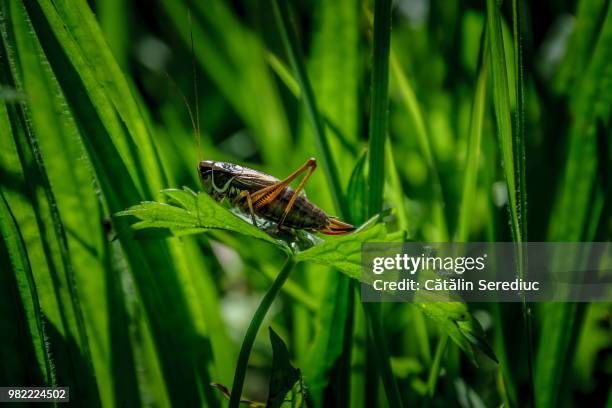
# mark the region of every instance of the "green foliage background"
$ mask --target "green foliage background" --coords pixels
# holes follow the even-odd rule
[[[122,0],[0,1],[0,385],[70,386],[74,406],[220,406],[228,403],[211,382],[232,386],[245,332],[267,288],[279,286],[262,326],[272,326],[287,346],[293,366],[301,369],[309,400],[316,406],[572,406],[578,403],[612,407],[612,310],[609,304],[441,304],[429,310],[404,304],[361,305],[358,290],[358,256],[361,241],[408,238],[423,241],[606,241],[610,240],[612,52],[612,8],[609,0],[507,1],[378,0],[296,1],[161,0],[154,3]],[[393,210],[388,222],[358,234],[329,239],[298,255],[203,197],[197,199],[188,191],[161,192],[167,188],[200,190],[196,167],[199,158],[232,161],[284,177],[312,156],[322,164],[307,185],[308,197],[330,213],[359,225],[385,207]],[[260,330],[249,353],[244,396],[266,402],[273,359],[267,330]],[[201,208],[204,219],[192,219],[179,211],[156,219],[139,202],[155,201],[151,209],[173,200]],[[156,229],[131,229],[132,219],[115,215],[126,209]],[[199,149],[185,98],[202,133]]]

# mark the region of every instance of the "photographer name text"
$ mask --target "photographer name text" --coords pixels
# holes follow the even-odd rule
[[[412,256],[408,254],[397,254],[394,256],[373,258],[371,271],[377,279],[373,279],[372,288],[377,291],[393,292],[398,291],[418,291],[423,289],[429,291],[484,291],[495,292],[506,291],[510,292],[525,291],[532,291],[536,292],[540,290],[540,283],[536,281],[526,281],[519,278],[501,281],[482,279],[466,279],[462,277],[466,272],[478,273],[486,269],[487,253],[480,256],[430,256],[423,254]],[[424,271],[433,272],[440,277],[425,279],[418,279],[417,273]],[[393,278],[387,279],[382,279],[382,274],[393,272]],[[407,274],[411,277],[401,277]]]

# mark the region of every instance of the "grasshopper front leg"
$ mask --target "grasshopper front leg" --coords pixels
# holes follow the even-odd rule
[[[232,206],[237,206],[241,200],[246,199],[247,204],[248,206],[249,212],[251,216],[253,224],[255,227],[259,228],[256,219],[255,214],[253,208],[253,203],[251,195],[248,191],[244,190],[234,199],[233,203],[232,201]]]

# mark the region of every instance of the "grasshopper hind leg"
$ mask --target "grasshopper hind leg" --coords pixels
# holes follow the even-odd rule
[[[270,186],[264,188],[254,193],[253,198],[254,207],[258,209],[268,204],[276,199],[287,187],[292,181],[306,171],[304,178],[300,182],[289,201],[285,207],[278,223],[277,224],[277,230],[279,232],[301,191],[303,190],[304,186],[317,166],[316,159],[311,158],[286,178]]]

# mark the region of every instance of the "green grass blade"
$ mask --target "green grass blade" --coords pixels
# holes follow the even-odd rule
[[[75,280],[69,252],[65,228],[57,207],[57,200],[50,183],[34,133],[42,135],[48,129],[58,129],[63,132],[62,122],[56,115],[58,108],[52,105],[53,95],[50,84],[44,81],[46,75],[42,72],[47,61],[35,57],[40,54],[40,49],[36,48],[37,40],[29,23],[25,8],[21,5],[15,5],[11,10],[16,45],[19,51],[16,55],[18,60],[14,66],[21,68],[21,72],[14,71],[14,78],[21,76],[23,80],[23,92],[40,104],[48,104],[43,107],[25,112],[31,124],[32,133],[26,130],[28,138],[27,145],[36,163],[39,180],[44,190],[45,198],[47,202],[60,257],[69,291],[69,295],[78,332],[78,340],[87,359],[91,359],[83,318],[76,289],[74,285]]]
[[[371,81],[371,103],[369,125],[368,154],[368,180],[367,211],[368,215],[374,215],[382,210],[385,179],[385,146],[388,128],[388,96],[390,39],[391,25],[391,0],[376,0],[374,7],[373,61]],[[380,356],[377,362],[389,404],[395,407],[403,406],[397,383],[392,373],[387,341],[381,319],[380,305],[372,303],[365,303],[364,309],[373,345]]]
[[[600,166],[597,151],[597,121],[609,121],[610,105],[610,66],[609,61],[611,56],[610,37],[612,33],[612,12],[609,6],[589,63],[584,74],[575,86],[570,107],[574,117],[569,133],[568,150],[558,193],[548,227],[548,238],[553,241],[576,241],[593,239],[585,235],[594,190],[600,187],[597,183],[597,173]],[[597,214],[591,214],[591,217],[599,218]],[[565,222],[558,222],[561,218]]]
[[[39,109],[28,110],[24,104],[21,110],[14,112],[14,126],[20,120],[30,125],[22,125],[22,131],[14,131],[14,140],[22,163],[32,162],[32,166],[25,171],[31,185],[39,228],[44,238],[43,246],[48,264],[48,272],[60,311],[60,320],[53,323],[61,325],[67,337],[72,339],[75,344],[65,347],[72,359],[82,359],[77,366],[71,367],[73,376],[70,380],[76,385],[77,393],[82,393],[84,399],[93,404],[98,404],[100,396],[96,384],[93,380],[93,361],[80,298],[76,289],[76,282],[73,262],[71,256],[65,226],[59,211],[57,197],[51,186],[37,140],[37,135],[46,135],[53,138],[55,131],[62,131],[62,123],[56,113],[62,110],[54,103],[55,95],[49,82],[45,81],[47,60],[38,57],[41,55],[37,39],[23,4],[13,3],[11,7],[3,9],[11,18],[11,26],[2,28],[6,54],[10,62],[12,78],[18,89],[37,101]],[[14,43],[15,49],[11,49]]]
[[[135,180],[137,191],[141,194],[145,194],[149,189],[145,178],[137,158],[132,153],[133,143],[127,136],[123,126],[117,116],[115,108],[100,83],[87,58],[80,50],[78,43],[71,32],[67,30],[66,26],[55,8],[47,3],[42,3],[37,7],[32,6],[31,11],[35,25],[39,21],[39,29],[46,30],[45,34],[53,35],[58,38],[54,43],[53,38],[40,37],[43,47],[49,49],[53,47],[62,54],[55,55],[48,53],[47,58],[53,63],[62,61],[61,57],[65,56],[73,67],[75,77],[74,81],[68,85],[69,76],[58,78],[60,85],[69,90],[65,95],[68,100],[78,89],[83,88],[91,98],[94,110],[94,115],[100,119],[100,126],[112,139],[112,144],[118,151],[121,165],[125,167],[126,174]],[[61,66],[63,75],[70,73],[68,66]]]
[[[481,153],[481,143],[483,128],[483,123],[485,118],[488,74],[488,63],[485,57],[483,61],[476,85],[476,89],[473,100],[467,149],[463,182],[463,186],[459,211],[459,217],[455,237],[455,242],[463,242],[467,241],[469,234],[470,221],[472,218],[472,206],[475,199],[477,184],[477,178]]]
[[[503,162],[504,173],[506,181],[509,201],[508,206],[512,234],[514,242],[521,242],[520,211],[518,200],[519,195],[516,177],[512,121],[511,97],[509,91],[509,86],[507,67],[502,31],[500,12],[494,0],[487,0],[487,24],[489,32],[489,53],[491,61],[491,66],[493,89],[493,100]]]
[[[576,91],[578,86],[581,82],[581,78],[585,73],[594,50],[593,44],[596,44],[600,31],[601,17],[609,6],[609,0],[582,0],[577,2],[575,16],[575,22],[573,33],[567,45],[567,50],[556,74],[554,86],[557,92],[569,94]]]
[[[3,40],[18,47],[10,47],[15,62],[12,64],[15,81],[25,84],[28,93],[37,103],[22,106],[24,114],[32,116],[29,137],[36,140],[36,149],[39,155],[45,159],[44,166],[38,174],[26,166],[28,185],[34,189],[30,196],[40,203],[41,174],[48,178],[62,222],[65,228],[69,260],[74,272],[68,284],[62,282],[62,277],[50,265],[58,259],[45,246],[45,241],[41,240],[40,247],[35,240],[48,238],[44,232],[36,232],[33,240],[32,222],[47,211],[43,205],[37,203],[38,209],[31,208],[11,193],[9,200],[25,233],[31,258],[41,305],[46,317],[49,335],[47,343],[57,362],[55,372],[60,382],[74,387],[74,396],[92,404],[100,397],[103,404],[110,405],[117,393],[113,392],[113,380],[121,382],[127,379],[135,368],[128,366],[113,379],[108,357],[111,332],[115,332],[115,324],[110,325],[105,312],[107,308],[104,296],[100,296],[105,287],[103,266],[98,256],[102,251],[102,243],[105,239],[100,221],[99,198],[94,188],[90,169],[86,166],[74,121],[66,107],[66,102],[31,26],[26,31],[29,38],[26,46],[12,38],[6,25],[3,29]],[[83,350],[91,349],[94,373],[87,371],[87,363],[83,361],[80,350],[75,350],[77,336],[70,333],[70,328],[61,322],[69,320],[60,316],[69,314],[61,299],[67,299],[63,294],[70,285],[77,285],[79,292],[79,305],[83,314],[87,332],[96,333],[95,340],[88,336],[88,344],[83,345]],[[19,121],[19,113],[12,108],[13,133],[16,140],[21,140],[20,134],[24,133]],[[7,155],[2,160],[2,168],[20,172],[13,164],[7,162]],[[83,384],[92,379],[96,381],[100,396],[94,385],[84,390]],[[18,156],[13,146],[3,150],[4,154]],[[20,64],[17,56],[30,59],[26,65]],[[46,221],[44,216],[38,224],[42,227]],[[132,401],[130,395],[123,397],[123,401]],[[10,129],[2,134],[12,134]],[[73,294],[68,293],[73,299],[78,300]],[[22,155],[28,148],[21,148]],[[19,3],[14,3],[14,7],[20,7]],[[18,68],[24,66],[23,73]]]
[[[348,213],[340,179],[331,148],[337,146],[337,141],[331,142],[327,137],[323,118],[317,104],[312,86],[309,80],[296,35],[291,26],[287,2],[274,0],[273,6],[277,24],[296,79],[300,86],[301,94],[306,110],[314,131],[315,141],[336,213],[342,218],[348,219]],[[356,78],[351,79],[350,73],[355,68],[350,66],[356,62],[350,56],[356,46],[356,33],[348,26],[339,34],[348,41],[342,43],[339,38],[334,38],[332,42],[338,42],[337,50],[348,50],[349,56],[343,59],[343,70],[349,70],[341,75],[345,81],[350,81],[343,90],[341,83],[335,83],[335,90],[341,91],[340,95],[322,93],[324,111],[332,115],[344,115],[336,118],[340,120],[341,132],[354,132],[357,119],[353,111],[355,102],[355,83]],[[347,322],[340,336],[336,338],[334,348],[325,347],[330,344],[325,335],[316,337],[314,345],[315,349],[326,350],[324,354],[309,361],[306,372],[314,377],[315,401],[320,400],[323,387],[327,382],[330,370],[340,355],[344,357],[337,365],[345,368],[339,371],[340,382],[348,382],[350,364],[344,360],[350,359],[350,343],[346,341],[351,323]],[[326,289],[327,295],[321,309],[320,316],[324,331],[332,327],[336,315],[350,319],[352,302],[350,282],[343,276],[332,277]],[[335,36],[335,31],[342,30],[341,26],[320,32],[322,36]],[[338,58],[336,50],[322,50],[320,56]],[[325,21],[337,24],[333,14],[338,14],[331,9]],[[347,390],[340,390],[341,400],[348,401]],[[346,18],[356,19],[356,13]],[[338,82],[338,79],[329,78],[333,82]],[[319,47],[328,47],[323,42]],[[332,295],[333,290],[337,290],[336,294]],[[324,6],[329,9],[330,5]]]
[[[513,30],[514,50],[515,96],[516,100],[515,117],[513,133],[513,140],[514,156],[516,164],[516,173],[518,193],[518,201],[521,242],[527,242],[528,231],[527,228],[527,196],[526,173],[525,138],[525,81],[523,64],[523,51],[522,0],[512,0]]]
[[[99,12],[100,26],[111,50],[118,64],[124,69],[128,67],[128,59],[130,48],[129,40],[131,28],[129,22],[129,18],[132,11],[129,1],[123,0],[101,0],[96,2]]]
[[[360,81],[359,0],[341,0],[330,2],[319,2],[315,11],[314,29],[308,68],[319,112],[327,128],[329,144],[337,169],[341,185],[345,186],[353,166],[353,149],[358,141],[360,120],[358,94]],[[329,273],[325,280],[311,279],[309,283],[313,291],[321,291],[323,299],[319,308],[317,327],[304,368],[304,372],[309,378],[309,386],[315,405],[323,405],[332,402],[338,406],[351,406],[350,396],[351,360],[353,349],[354,282],[341,274]],[[344,214],[350,222],[359,225],[349,208],[355,199],[348,190],[343,204],[348,206]],[[344,322],[343,327],[338,331],[338,322]],[[315,270],[318,266],[311,266],[306,270]]]
[[[302,92],[304,103],[314,130],[315,140],[320,156],[320,161],[327,179],[335,210],[341,218],[346,218],[346,209],[339,177],[325,132],[324,124],[318,109],[312,87],[308,78],[306,68],[303,59],[300,54],[300,48],[296,35],[289,27],[290,22],[288,6],[286,2],[275,0],[273,4],[274,11],[284,45],[286,49],[294,71],[295,77],[300,85]]]
[[[368,158],[369,170],[368,215],[374,215],[382,209],[385,174],[385,148],[388,126],[388,99],[389,65],[391,19],[391,2],[386,0],[375,1],[373,45],[373,61],[371,81],[371,102],[369,126]]]
[[[391,71],[397,83],[404,107],[410,116],[412,121],[415,125],[414,132],[432,177],[433,183],[432,188],[434,192],[435,198],[432,211],[438,230],[438,236],[433,239],[443,243],[448,240],[448,230],[446,216],[444,212],[444,201],[439,173],[431,145],[431,137],[426,127],[423,113],[410,82],[404,73],[398,60],[396,54],[395,50],[392,46],[390,53],[390,61]]]
[[[513,66],[519,70],[515,72],[515,84],[511,89],[508,78],[512,65],[507,65],[503,39],[501,15],[495,1],[487,0],[487,25],[493,87],[493,101],[500,143],[501,153],[508,197],[508,210],[510,218],[510,227],[513,241],[520,244],[526,237],[526,220],[524,211],[526,207],[524,139],[524,99],[523,94],[524,80],[522,76],[522,52],[520,18],[518,5],[514,3],[514,44],[518,47],[514,50],[515,60]],[[524,332],[527,350],[527,360],[530,390],[529,397],[533,403],[535,397],[534,370],[534,358],[532,334],[532,314],[529,305],[523,300],[521,305]],[[518,254],[518,278],[525,278],[525,258],[519,249]],[[512,112],[511,99],[516,101],[516,116],[517,120],[513,123],[511,116]]]
[[[105,237],[99,221],[102,216],[99,204],[99,198],[92,183],[92,173],[88,167],[82,165],[85,153],[84,148],[78,137],[78,130],[74,119],[66,109],[62,91],[44,56],[44,52],[34,40],[40,65],[28,64],[33,73],[24,73],[24,81],[29,95],[39,102],[29,111],[36,120],[32,120],[32,129],[37,140],[36,146],[44,160],[44,170],[53,188],[56,203],[66,234],[66,241],[73,273],[74,285],[79,288],[76,298],[83,313],[83,330],[89,333],[96,333],[95,340],[89,339],[86,349],[91,356],[93,368],[103,404],[109,404],[113,399],[118,397],[113,385],[133,376],[134,370],[127,367],[120,375],[113,378],[112,370],[107,358],[111,341],[110,327],[115,334],[117,328],[112,318],[104,313],[110,306],[107,299],[99,295],[109,282],[105,275],[105,265],[98,256],[103,250]],[[44,86],[34,79],[42,78]],[[21,53],[27,53],[27,50],[21,49]]]
[[[602,206],[598,205],[606,193],[606,188],[598,174],[605,164],[601,162],[602,156],[598,154],[598,136],[597,125],[598,121],[609,122],[611,101],[612,73],[609,62],[612,58],[612,8],[608,5],[606,14],[599,32],[593,35],[596,40],[591,57],[581,77],[575,76],[568,89],[572,91],[571,110],[574,117],[569,131],[568,150],[558,192],[548,226],[548,240],[553,241],[576,242],[587,242],[598,238],[594,235],[595,229],[588,227],[593,223],[600,224],[610,221],[602,216]],[[542,335],[540,339],[536,363],[536,399],[538,406],[551,407],[557,406],[564,382],[569,374],[569,368],[576,345],[575,339],[580,328],[584,313],[584,305],[572,303],[565,304],[548,304],[544,306],[545,317],[542,323]],[[586,34],[580,30],[574,34],[577,38],[590,34],[589,29],[585,28]]]
[[[113,56],[92,11],[86,1],[77,0],[75,1],[61,1],[56,3],[57,14],[74,38],[88,38],[88,41],[80,41],[73,43],[86,60],[97,84],[104,86],[105,93],[121,123],[127,131],[133,144],[131,148],[133,153],[135,145],[138,154],[132,154],[138,166],[139,176],[148,187],[147,194],[158,191],[163,187],[166,179],[162,168],[159,164],[159,156],[152,142],[149,130],[127,80]],[[56,13],[44,4],[42,8],[48,20]]]
[[[358,225],[362,223],[366,220],[367,202],[366,204],[367,196],[366,165],[367,155],[367,151],[364,151],[358,159],[351,173],[347,189],[347,195],[349,208],[348,211],[351,217],[351,221]]]
[[[394,205],[397,210],[398,226],[401,231],[409,231],[409,227],[410,227],[407,213],[406,200],[394,157],[391,143],[387,143],[385,147],[385,154],[388,165],[386,167],[386,175],[389,182],[387,190],[390,200]]]
[[[334,155],[336,165],[342,185],[346,185],[352,168],[352,148],[359,140],[359,128],[360,118],[358,114],[358,94],[360,79],[359,2],[355,0],[342,0],[331,2],[321,2],[315,15],[320,17],[315,20],[316,24],[308,67],[319,112],[328,128],[333,122],[332,135],[341,134],[347,140],[343,141],[336,137],[329,137],[329,146]]]
[[[396,407],[404,407],[398,385],[392,371],[391,366],[390,354],[388,347],[388,341],[386,337],[383,324],[379,305],[374,303],[364,303],[363,307],[365,312],[369,330],[372,341],[372,346],[379,358],[376,363],[379,370],[389,406]]]
[[[0,191],[0,254],[3,285],[2,289],[1,304],[3,332],[10,336],[0,352],[4,366],[1,376],[3,383],[35,384],[41,386],[56,386],[54,367],[48,348],[37,290],[32,273],[24,241],[15,219],[1,190]],[[11,299],[19,299],[17,308],[11,305]]]

